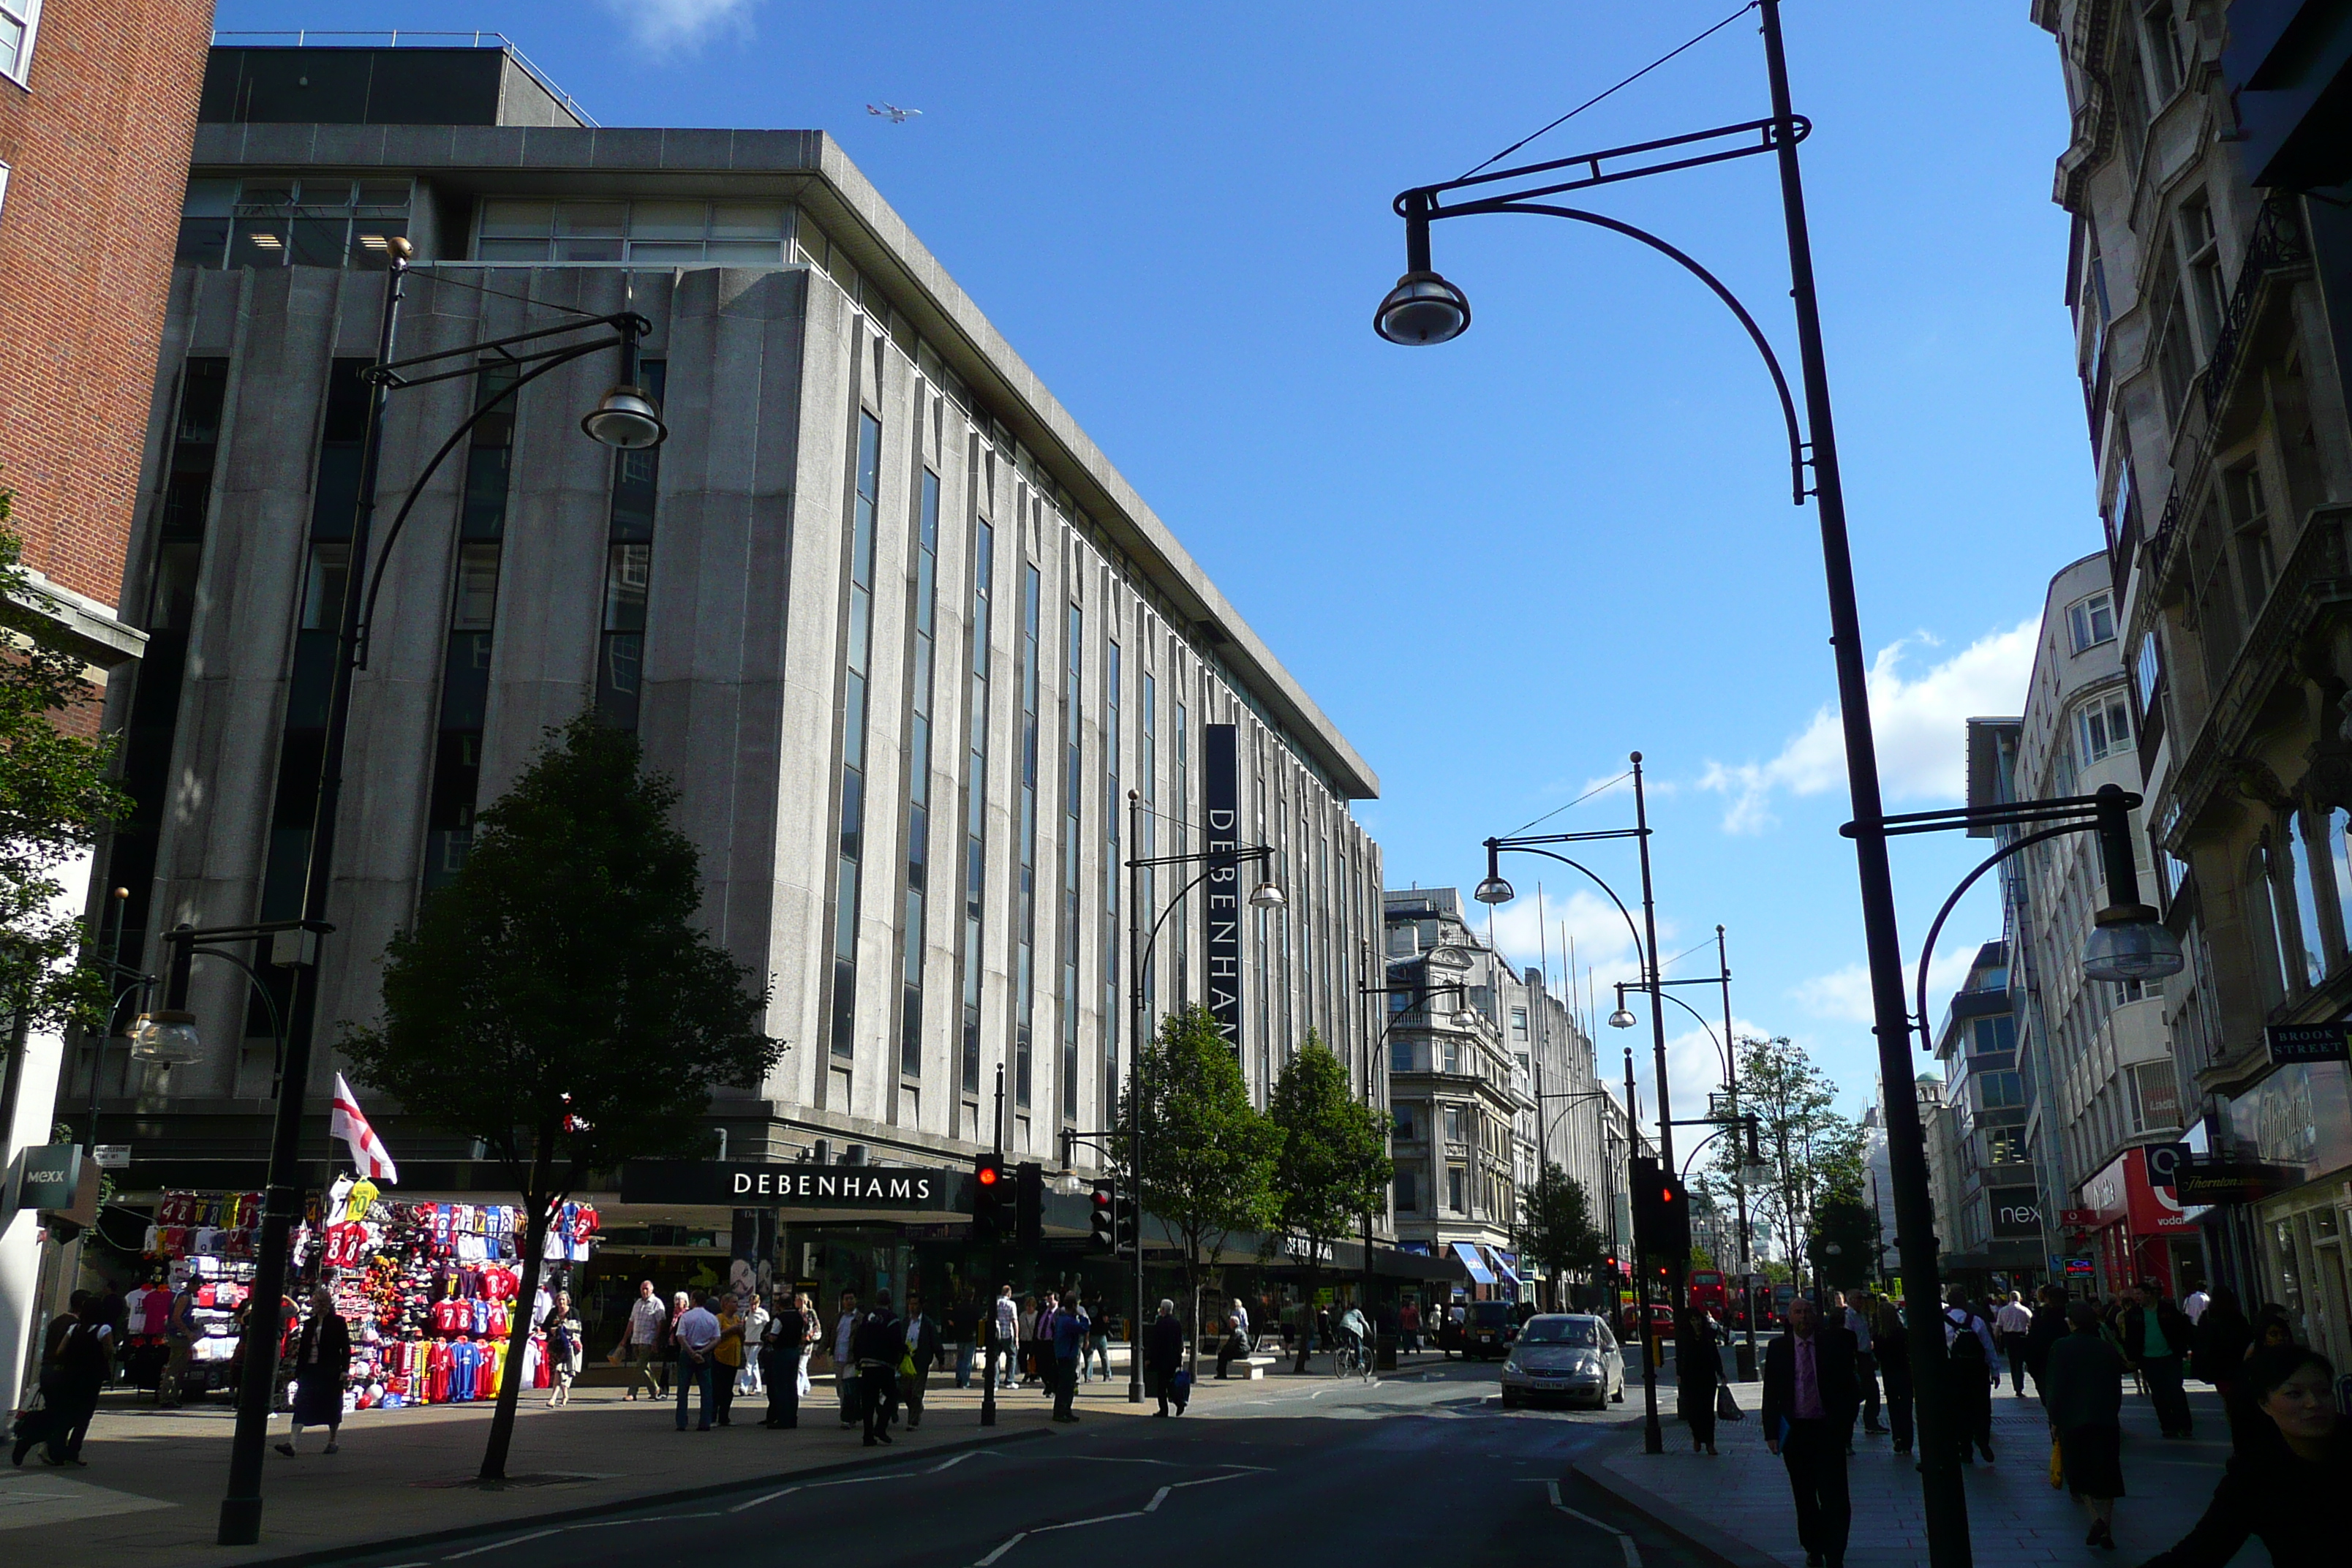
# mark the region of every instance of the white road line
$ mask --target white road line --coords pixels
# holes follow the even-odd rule
[[[935,1474],[955,1466],[972,1457],[972,1451],[968,1450],[952,1455],[925,1473]]]
[[[1122,1463],[1179,1468],[1177,1462],[1153,1458],[1108,1456],[1074,1455],[1065,1457],[1071,1461],[1084,1462]]]
[[[1606,1523],[1567,1506],[1561,1500],[1558,1480],[1549,1480],[1546,1482],[1551,1504],[1559,1511],[1617,1538],[1623,1556],[1625,1568],[1643,1568],[1643,1561],[1637,1544],[1630,1535]]]
[[[803,1484],[807,1489],[908,1479],[922,1472],[908,1471],[885,1475],[855,1477],[813,1482]]]
[[[1028,1532],[1024,1531],[1015,1534],[985,1556],[976,1562],[973,1568],[990,1568],[1010,1551],[1026,1538]]]
[[[731,1507],[728,1511],[731,1513],[739,1513],[760,1505],[790,1495],[801,1489],[797,1486],[789,1486]]]
[[[1142,1510],[1128,1510],[1087,1519],[1037,1527],[1028,1533],[1034,1534],[1066,1529],[1085,1527],[1095,1524],[1143,1516]]]
[[[505,1539],[444,1557],[441,1561],[454,1562],[495,1550],[560,1533],[561,1528],[551,1528],[518,1537]]]
[[[1271,1473],[1275,1467],[1249,1465],[1234,1462],[1219,1462],[1218,1468],[1239,1472],[1260,1473]]]
[[[1174,1489],[1169,1486],[1162,1486],[1157,1490],[1152,1498],[1147,1504],[1142,1511],[1149,1513],[1156,1511]]]
[[[1213,1484],[1227,1479],[1241,1479],[1248,1472],[1234,1471],[1225,1474],[1197,1479],[1174,1484],[1170,1489],[1177,1489],[1208,1484]]]

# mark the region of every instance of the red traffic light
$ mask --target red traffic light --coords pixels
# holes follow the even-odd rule
[[[977,1180],[982,1186],[992,1186],[998,1184],[1001,1178],[1001,1170],[993,1164],[982,1164],[977,1172]]]

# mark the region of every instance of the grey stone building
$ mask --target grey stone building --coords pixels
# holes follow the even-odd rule
[[[1272,845],[1287,907],[1255,913],[1244,933],[1244,1065],[1257,1094],[1310,1026],[1367,1069],[1361,958],[1379,928],[1380,852],[1349,811],[1378,788],[1372,772],[973,303],[823,132],[596,128],[503,50],[215,49],[194,153],[126,597],[161,651],[117,705],[138,815],[114,840],[106,883],[130,889],[125,955],[154,961],[163,928],[287,916],[299,900],[335,603],[346,568],[366,364],[375,354],[389,236],[415,245],[395,358],[630,308],[652,321],[642,377],[664,400],[667,444],[616,456],[578,428],[614,371],[605,355],[539,380],[436,476],[390,555],[354,713],[320,1026],[374,1017],[383,942],[464,860],[473,825],[555,726],[588,709],[633,730],[682,793],[678,819],[703,856],[703,919],[773,991],[765,1026],[791,1048],[769,1081],[713,1105],[732,1158],[933,1163],[991,1138],[995,1071],[1005,1068],[1007,1154],[1054,1162],[1059,1131],[1103,1127],[1126,1075],[1128,856],[1200,849],[1204,726],[1238,726],[1243,838]],[[100,1091],[139,1119],[141,1160],[258,1151],[272,1084],[268,1016],[226,965],[197,968],[204,1060],[161,1074],[111,1058]],[[503,371],[394,395],[383,461],[385,510]],[[1150,989],[1154,1014],[1204,994],[1197,907],[1168,921]],[[463,1158],[391,1110],[376,1120],[402,1156]],[[1153,910],[1186,879],[1161,871],[1142,890]],[[1145,806],[1140,843],[1129,842],[1129,792]]]

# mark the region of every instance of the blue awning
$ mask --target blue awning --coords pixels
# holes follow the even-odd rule
[[[1513,1253],[1497,1248],[1492,1250],[1491,1255],[1497,1271],[1515,1285],[1520,1282],[1521,1278],[1517,1266],[1517,1257]]]
[[[1486,1266],[1475,1245],[1468,1242],[1456,1242],[1452,1245],[1458,1258],[1462,1261],[1475,1283],[1490,1286],[1496,1283],[1496,1278]]]

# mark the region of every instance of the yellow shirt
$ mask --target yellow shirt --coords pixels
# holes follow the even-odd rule
[[[733,1367],[741,1365],[743,1355],[743,1320],[736,1314],[721,1313],[719,1318],[720,1335],[714,1347],[714,1357],[719,1363]]]

